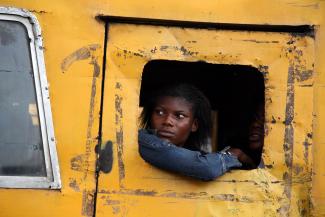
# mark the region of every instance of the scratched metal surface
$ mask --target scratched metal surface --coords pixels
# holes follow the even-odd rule
[[[62,190],[28,190],[0,189],[1,211],[0,216],[92,216],[94,208],[95,171],[95,159],[94,148],[98,131],[101,76],[104,38],[104,25],[95,19],[97,14],[122,16],[242,24],[316,25],[316,39],[296,37],[288,34],[250,34],[230,33],[242,40],[229,43],[229,36],[222,32],[223,41],[213,45],[218,49],[222,48],[220,55],[210,54],[211,34],[203,35],[197,44],[190,45],[184,41],[194,31],[162,29],[163,38],[157,36],[157,31],[118,26],[110,30],[107,76],[105,97],[104,130],[103,141],[113,140],[113,170],[107,175],[100,175],[97,216],[165,216],[167,212],[171,216],[310,216],[325,216],[325,168],[323,163],[325,136],[325,88],[325,48],[325,2],[320,0],[246,1],[209,0],[204,3],[193,0],[143,0],[139,1],[97,0],[90,1],[84,0],[57,1],[1,0],[0,5],[24,8],[35,14],[40,23],[44,40],[44,53],[48,80],[50,84],[50,94],[62,181]],[[267,127],[266,147],[263,157],[268,166],[264,169],[249,171],[236,171],[212,183],[202,183],[157,170],[144,163],[136,153],[136,122],[140,77],[143,65],[150,59],[166,58],[193,61],[199,58],[210,62],[250,64],[260,69],[268,79],[266,89],[268,101],[266,105]],[[124,30],[142,33],[131,38]],[[183,47],[198,54],[185,55]],[[140,48],[144,53],[138,50],[142,38],[146,43]],[[157,46],[157,52],[153,55],[149,49]],[[264,43],[273,40],[279,43]]]

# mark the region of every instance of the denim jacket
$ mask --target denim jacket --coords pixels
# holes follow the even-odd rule
[[[152,134],[147,130],[143,129],[139,131],[138,137],[139,147],[139,152],[142,158],[147,162],[159,168],[174,172],[199,179],[209,181],[207,180],[212,180],[222,175],[234,167],[241,167],[242,165],[239,161],[236,156],[222,152],[204,154],[198,151],[194,151],[175,146],[175,145],[163,140]]]

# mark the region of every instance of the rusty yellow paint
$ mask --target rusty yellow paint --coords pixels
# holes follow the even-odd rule
[[[95,155],[94,150],[97,140],[99,121],[101,79],[104,49],[104,24],[95,19],[96,14],[106,15],[220,23],[275,25],[315,25],[315,38],[298,36],[287,33],[273,33],[171,28],[121,24],[110,25],[108,39],[103,122],[103,142],[113,140],[114,152],[113,170],[108,174],[100,174],[97,199],[96,216],[325,216],[325,170],[323,159],[325,152],[325,61],[325,2],[320,0],[293,0],[259,1],[255,0],[221,1],[208,0],[203,3],[195,0],[140,0],[136,1],[102,0],[60,0],[54,1],[0,0],[1,6],[24,8],[35,14],[41,25],[45,49],[45,61],[50,90],[51,102],[62,182],[62,190],[0,189],[1,216],[93,216],[95,189]],[[267,78],[266,89],[266,101],[266,119],[267,133],[263,158],[268,168],[246,171],[234,171],[213,182],[205,183],[155,169],[141,160],[137,152],[137,121],[141,75],[144,64],[153,59],[165,59],[187,61],[201,60],[217,64],[235,64],[250,65],[261,70]],[[300,73],[309,70],[313,72],[311,78]],[[293,123],[282,123],[291,115],[294,119]],[[186,55],[181,51],[181,46],[194,54]],[[256,41],[278,41],[278,43],[256,43]],[[196,40],[197,44],[188,44],[188,40]],[[290,82],[290,76],[294,76],[294,82]],[[294,99],[290,100],[290,94],[294,94]],[[276,117],[276,122],[272,121],[272,117]],[[290,113],[287,109],[295,109]],[[156,52],[150,52],[156,47]]]
[[[91,2],[85,1],[1,1],[1,6],[24,8],[32,12],[37,18],[40,23],[45,48],[44,52],[47,75],[50,87],[50,96],[58,154],[62,184],[62,190],[0,189],[0,195],[2,199],[0,216],[82,216],[92,216],[95,187],[95,159],[94,148],[97,143],[100,99],[102,59],[103,54],[104,26],[93,18],[98,10],[91,9]]]
[[[298,74],[313,69],[314,59],[314,39],[307,36],[297,36],[286,33],[275,33],[211,30],[170,27],[162,27],[126,24],[111,24],[108,37],[109,41],[107,49],[107,70],[105,98],[104,110],[103,123],[103,140],[111,140],[116,146],[112,173],[100,175],[97,205],[98,216],[105,216],[109,212],[121,215],[136,216],[144,212],[150,216],[173,215],[207,216],[238,215],[250,216],[256,213],[260,216],[295,216],[310,214],[309,202],[311,186],[311,156],[310,149],[305,149],[304,143],[308,133],[312,132],[313,106],[312,89],[313,77],[303,77]],[[264,162],[268,167],[249,171],[234,171],[213,182],[196,181],[159,170],[145,163],[139,156],[137,150],[137,114],[139,113],[138,102],[142,70],[146,62],[158,59],[188,61],[204,61],[216,64],[233,64],[248,65],[258,68],[264,73],[266,82],[266,125],[268,134],[265,139]],[[293,123],[283,123],[293,116]],[[272,205],[272,209],[264,208]],[[277,122],[271,121],[275,117]]]

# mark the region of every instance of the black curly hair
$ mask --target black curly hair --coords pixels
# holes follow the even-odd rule
[[[193,150],[197,150],[204,151],[204,147],[208,144],[212,126],[211,119],[211,108],[209,100],[207,98],[199,89],[192,85],[188,84],[172,84],[164,87],[154,92],[148,97],[144,100],[143,109],[140,118],[140,126],[146,129],[150,129],[151,117],[157,102],[161,98],[166,96],[177,97],[182,98],[192,105],[192,112],[194,117],[198,123],[198,130],[191,133],[184,146],[186,148]]]

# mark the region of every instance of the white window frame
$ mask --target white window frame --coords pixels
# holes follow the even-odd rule
[[[0,7],[0,20],[15,21],[24,25],[28,33],[28,36],[30,40],[30,51],[34,76],[34,80],[39,117],[43,146],[46,171],[46,177],[28,176],[0,176],[0,188],[36,188],[59,189],[61,188],[61,183],[59,167],[55,142],[53,123],[50,103],[48,86],[45,67],[43,51],[43,46],[40,26],[35,16],[26,10],[22,9],[7,7]]]

